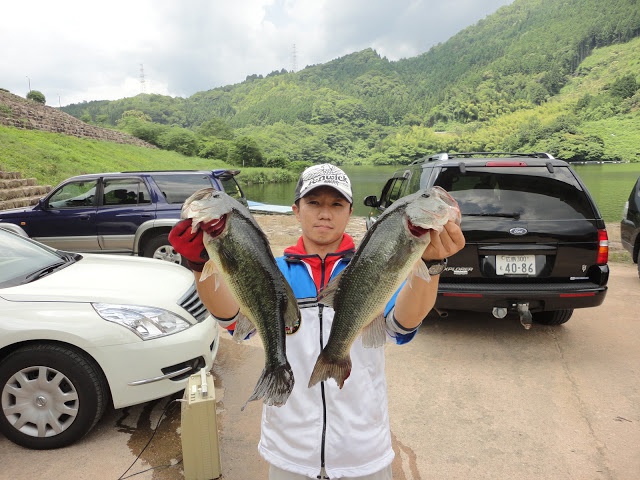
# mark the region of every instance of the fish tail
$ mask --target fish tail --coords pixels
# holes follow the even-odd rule
[[[332,378],[337,382],[339,389],[343,387],[345,381],[349,376],[351,371],[352,365],[351,359],[349,355],[337,361],[331,359],[323,352],[321,352],[317,360],[310,378],[308,386],[309,388],[319,382]]]
[[[266,405],[281,406],[285,404],[294,386],[294,379],[293,372],[287,360],[285,363],[278,365],[274,368],[265,367],[256,385],[252,394],[241,409],[243,411],[249,402],[263,398]]]

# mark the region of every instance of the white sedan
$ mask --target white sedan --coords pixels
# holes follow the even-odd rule
[[[108,405],[119,408],[160,398],[184,390],[190,375],[211,367],[218,349],[218,327],[197,296],[193,275],[185,268],[171,263],[138,257],[79,254],[57,251],[0,227],[0,432],[12,441],[27,448],[46,449],[63,447],[80,439],[97,423]]]

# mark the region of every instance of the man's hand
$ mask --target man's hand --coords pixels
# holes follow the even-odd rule
[[[465,245],[465,239],[460,227],[453,220],[444,225],[444,229],[440,233],[435,230],[430,231],[431,240],[428,246],[421,257],[425,260],[439,260],[450,257],[462,249]]]
[[[199,228],[192,233],[192,219],[186,219],[177,223],[172,229],[169,234],[169,241],[175,250],[186,259],[189,266],[192,270],[201,272],[206,262],[209,258],[203,243],[203,231]]]

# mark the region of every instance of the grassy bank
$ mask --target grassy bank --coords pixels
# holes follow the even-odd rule
[[[239,168],[218,160],[204,159],[196,157],[187,157],[175,152],[80,138],[65,135],[32,130],[24,130],[0,125],[0,170],[20,172],[25,178],[30,177],[36,178],[40,184],[54,186],[66,178],[79,174],[133,170],[202,169]],[[250,168],[242,168],[238,179],[241,184],[294,181],[297,175],[282,169]]]

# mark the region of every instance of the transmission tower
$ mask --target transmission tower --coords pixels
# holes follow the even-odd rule
[[[146,93],[146,84],[144,72],[143,64],[140,64],[140,79],[141,89],[141,93]]]
[[[297,45],[293,44],[292,49],[292,71],[295,72],[297,71],[297,61],[296,46]]]

